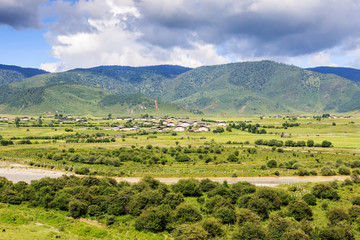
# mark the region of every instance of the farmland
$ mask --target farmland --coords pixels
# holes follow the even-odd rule
[[[1,116],[0,128],[1,142],[1,161],[9,166],[17,164],[24,165],[28,168],[56,171],[76,176],[65,176],[55,179],[47,178],[26,183],[22,182],[14,184],[2,178],[0,186],[1,197],[0,214],[0,225],[7,231],[1,235],[8,239],[41,239],[59,236],[63,239],[245,239],[257,238],[262,239],[293,239],[295,235],[301,239],[359,239],[358,204],[356,200],[360,193],[359,177],[360,169],[360,119],[356,117],[336,116],[214,116],[195,120],[195,116],[189,118],[152,118],[148,116],[140,118],[113,118],[109,115],[103,118],[83,117],[31,117]],[[301,183],[282,185],[275,188],[259,187],[243,182],[232,184],[214,182],[205,179],[235,179],[245,177],[312,177],[342,175],[346,182],[312,183]],[[153,178],[170,179],[185,179],[171,185],[161,183]],[[117,182],[111,179],[144,178],[137,183]],[[153,218],[162,220],[154,225],[145,224]],[[286,224],[286,228],[279,230],[277,224]],[[254,221],[257,229],[253,229],[249,223]],[[244,214],[249,215],[250,219],[244,219]],[[187,126],[182,129],[176,126],[181,125]],[[196,215],[188,216],[189,211]],[[296,212],[297,207],[303,212]]]

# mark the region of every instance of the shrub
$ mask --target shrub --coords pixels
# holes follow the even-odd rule
[[[307,220],[311,220],[313,215],[311,208],[308,205],[304,200],[295,200],[295,201],[289,204],[288,209],[289,215],[293,217],[298,221],[305,219]]]
[[[269,160],[266,165],[268,166],[266,167],[272,168],[276,168],[277,166],[277,161],[275,160]]]
[[[174,192],[178,192],[183,194],[185,196],[191,196],[195,197],[203,195],[202,194],[200,188],[200,184],[197,180],[193,179],[182,179],[177,182],[179,183],[174,184],[173,187]]]
[[[234,209],[232,209],[228,207],[221,207],[216,210],[215,209],[214,215],[215,217],[220,219],[223,224],[231,224],[235,223],[236,219],[236,215]]]
[[[351,173],[349,168],[344,167],[340,167],[338,171],[340,175],[350,175],[350,173]]]
[[[322,177],[323,176],[332,176],[336,175],[336,172],[328,167],[323,167],[321,170]]]
[[[162,208],[158,207],[151,207],[142,212],[140,216],[136,218],[135,223],[135,229],[140,231],[144,231],[159,232],[166,230],[167,226],[167,225],[171,220],[171,209],[163,205]]]
[[[324,140],[323,142],[322,140],[321,146],[325,148],[333,146],[332,145],[332,143],[328,141]]]
[[[351,227],[348,223],[344,222],[341,222],[335,225],[328,225],[324,228],[321,230],[319,235],[320,239],[325,239],[344,240],[351,240],[355,239],[353,231]]]
[[[325,199],[336,200],[340,199],[340,197],[337,192],[333,188],[328,185],[322,184],[318,184],[314,186],[312,190],[312,194],[316,197],[321,199]]]
[[[254,240],[252,239],[263,240],[268,239],[266,233],[265,229],[259,224],[256,224],[248,222],[241,227],[240,227],[238,231],[234,233],[232,239],[235,240]]]
[[[209,236],[209,233],[199,224],[186,224],[178,226],[174,231],[173,234],[175,240],[207,240]]]
[[[227,159],[229,162],[238,162],[239,160],[237,156],[233,154],[230,154]]]
[[[214,218],[208,218],[202,222],[202,227],[208,232],[209,236],[213,238],[218,237],[220,237],[224,235],[224,230],[221,223],[218,219]]]
[[[346,210],[342,208],[338,207],[339,208],[334,208],[329,210],[328,217],[329,220],[331,224],[335,224],[339,222],[348,220],[350,217],[350,216]]]
[[[177,155],[175,158],[176,161],[181,162],[186,162],[190,161],[190,157],[186,155]]]
[[[309,193],[304,195],[303,194],[302,199],[309,205],[315,206],[316,204],[316,198],[313,194]]]
[[[236,214],[237,218],[237,224],[240,226],[244,225],[247,222],[256,223],[260,223],[261,221],[261,219],[257,214],[250,210],[245,208],[240,208],[237,212]]]
[[[76,168],[75,171],[76,174],[85,175],[89,174],[90,170],[86,167],[79,167],[81,168]]]
[[[87,205],[83,202],[79,200],[75,199],[71,201],[70,200],[68,207],[70,214],[71,217],[76,218],[77,218],[86,214],[87,212]]]
[[[183,203],[176,207],[175,212],[175,217],[177,221],[181,223],[194,222],[200,221],[202,218],[202,216],[199,210],[192,205],[187,203]]]

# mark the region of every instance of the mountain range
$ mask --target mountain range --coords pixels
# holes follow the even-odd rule
[[[85,69],[75,69],[58,73],[50,73],[37,69],[28,69],[12,66],[0,65],[0,113],[23,114],[31,114],[35,115],[57,111],[62,113],[83,115],[126,114],[139,114],[148,113],[168,115],[199,113],[212,114],[277,114],[324,113],[347,112],[360,110],[360,86],[358,82],[360,70],[327,68],[303,69],[292,65],[288,65],[265,60],[266,61],[233,63],[221,65],[207,66],[192,69],[179,66],[166,65],[142,67],[102,66]]]

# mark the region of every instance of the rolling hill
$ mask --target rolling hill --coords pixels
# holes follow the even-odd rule
[[[185,115],[190,113],[178,106],[157,99],[158,110],[155,105],[155,99],[147,97],[139,93],[135,94],[112,94],[106,91],[96,88],[72,84],[55,84],[46,86],[25,89],[20,91],[13,95],[4,103],[0,109],[0,113],[21,114],[36,115],[60,113],[64,114],[81,115],[106,116],[110,113],[120,116],[122,115],[143,114],[147,113],[155,116],[160,115],[172,114],[177,115]]]
[[[111,110],[120,109],[124,112],[134,102],[133,98],[138,100],[147,98],[152,99],[160,99],[164,101],[165,106],[171,106],[165,102],[176,104],[168,111],[175,112],[174,108],[183,111],[177,105],[183,106],[186,110],[199,110],[207,114],[217,114],[221,113],[234,114],[303,113],[344,112],[360,110],[360,87],[358,83],[332,74],[323,74],[294,66],[268,61],[259,61],[257,62],[245,62],[201,67],[193,69],[169,65],[142,67],[103,66],[86,69],[76,69],[65,72],[38,75],[5,85],[0,85],[0,103],[3,107],[1,112],[34,112],[48,111],[46,107],[52,106],[50,111],[73,111],[87,114],[97,112],[102,114]],[[43,102],[32,99],[33,94],[42,96]],[[89,99],[86,94],[80,95],[82,85],[89,93]],[[87,108],[81,109],[76,107],[78,103]],[[76,94],[72,92],[70,86],[76,88]],[[32,104],[26,106],[26,102]],[[62,99],[63,95],[68,97]]]
[[[356,82],[360,82],[360,70],[358,69],[350,68],[338,67],[334,67],[320,66],[322,67],[310,68],[306,69],[308,70],[324,74],[334,74],[339,76]]]
[[[0,64],[0,85],[4,84],[8,84],[14,82],[20,81],[26,78],[27,78],[38,75],[47,73],[48,72],[39,69],[31,68],[22,68],[17,66],[5,65]]]
[[[349,80],[333,75],[326,75],[305,70],[298,67],[278,63],[270,61],[262,61],[258,62],[250,62],[236,63],[213,66],[205,66],[191,70],[175,78],[164,99],[190,108],[203,109],[209,113],[224,112],[236,114],[237,113],[259,114],[266,113],[305,113],[336,112],[352,111],[358,108],[357,100],[360,89],[359,85]]]

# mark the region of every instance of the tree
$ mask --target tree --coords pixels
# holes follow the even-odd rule
[[[214,238],[216,237],[220,237],[224,235],[224,230],[221,223],[218,219],[214,218],[208,218],[202,222],[202,226],[209,234],[209,236]]]
[[[171,209],[169,208],[164,205],[161,207],[151,207],[142,212],[140,216],[136,218],[135,222],[135,226],[136,230],[143,231],[159,232],[166,230],[167,226],[167,224],[171,222]]]
[[[303,230],[299,229],[291,229],[283,234],[282,240],[308,240],[309,238],[309,237]]]
[[[336,207],[338,208],[333,208],[329,210],[328,217],[329,220],[331,224],[337,224],[338,222],[345,221],[349,220],[350,216],[348,212],[344,209],[340,207]]]
[[[249,209],[244,208],[240,208],[237,212],[236,214],[237,216],[237,224],[240,226],[244,225],[247,222],[255,223],[259,223],[261,222],[261,218],[255,213]]]
[[[302,199],[309,205],[315,206],[316,204],[316,198],[313,194],[309,193],[308,193],[304,195],[303,194]]]
[[[233,237],[231,238],[234,240],[251,240],[255,239],[259,240],[268,239],[266,233],[265,229],[259,224],[255,224],[250,222],[246,222],[242,227],[240,227],[238,231],[234,233]]]
[[[313,147],[314,145],[314,141],[312,140],[308,140],[307,143],[307,147]]]
[[[275,160],[269,160],[267,163],[267,167],[272,168],[276,168],[277,166],[277,161]]]
[[[311,220],[313,215],[311,208],[308,205],[304,200],[295,200],[295,201],[289,204],[288,209],[289,215],[293,217],[298,221],[305,219],[307,220]]]
[[[178,192],[183,194],[185,196],[190,196],[194,197],[201,196],[200,184],[197,180],[193,179],[182,179],[177,182],[177,183],[173,185],[173,188],[174,192]]]
[[[20,121],[21,121],[19,117],[16,117],[14,121],[14,122],[17,128],[18,127],[20,126]]]
[[[175,217],[177,221],[181,223],[194,222],[200,221],[202,218],[202,216],[199,210],[192,205],[187,203],[183,203],[176,207],[175,212]]]
[[[79,200],[75,199],[70,201],[68,207],[70,214],[71,217],[76,218],[77,218],[86,214],[87,210],[87,205],[83,202]]]
[[[178,226],[174,231],[173,235],[175,239],[176,240],[207,240],[209,236],[209,233],[198,223],[196,224],[186,224]]]
[[[223,206],[215,210],[214,215],[215,217],[220,219],[223,224],[231,224],[235,223],[236,219],[236,215],[234,209],[232,209],[228,207]]]

